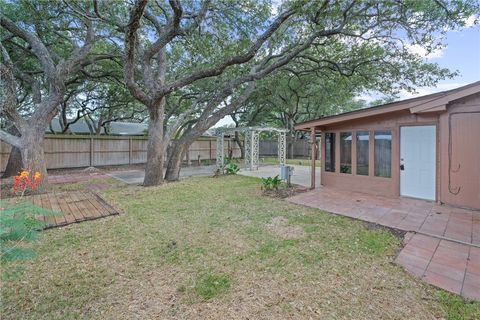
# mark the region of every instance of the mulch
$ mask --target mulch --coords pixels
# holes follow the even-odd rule
[[[306,187],[297,185],[293,185],[289,187],[281,187],[277,189],[265,190],[263,190],[263,195],[275,198],[280,198],[282,199],[294,196],[295,195],[309,191],[310,189]]]

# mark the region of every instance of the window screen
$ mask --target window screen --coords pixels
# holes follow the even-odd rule
[[[356,135],[356,149],[357,153],[356,157],[357,165],[357,170],[356,175],[368,175],[369,167],[369,131],[358,131]]]
[[[325,171],[331,172],[335,172],[335,133],[326,133],[325,136]]]
[[[343,173],[352,173],[352,165],[351,167],[352,161],[352,133],[350,132],[344,132],[340,133],[340,172]]]
[[[392,138],[391,131],[375,131],[374,142],[375,159],[374,160],[374,170],[375,176],[382,177],[391,177],[391,142]]]

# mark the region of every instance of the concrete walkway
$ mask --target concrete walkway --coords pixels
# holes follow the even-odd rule
[[[128,184],[142,184],[144,177],[144,170],[129,170],[125,171],[115,171],[106,174],[121,181]],[[280,174],[280,169],[279,165],[262,165],[256,170],[251,170],[242,169],[237,173],[245,176],[258,177],[273,177]],[[213,165],[211,166],[202,166],[182,167],[180,174],[180,178],[198,176],[212,176],[217,167]],[[292,179],[292,183],[307,187],[310,187],[310,167],[297,165],[292,165],[294,168]],[[319,174],[320,168],[317,168],[317,187],[320,183]]]
[[[464,296],[468,298],[480,300],[480,212],[456,208],[422,200],[403,198],[389,198],[361,193],[337,190],[332,188],[321,187],[321,188],[289,198],[289,202],[317,208],[329,212],[375,223],[408,232],[405,241],[406,245],[395,261],[403,266],[408,272],[423,279],[427,282],[444,289]]]
[[[144,170],[129,170],[125,171],[116,171],[108,173],[108,175],[121,181],[128,184],[142,184],[144,179],[145,174]],[[180,172],[180,177],[182,178],[186,177],[203,176],[213,176],[215,170],[217,166],[213,165],[211,166],[206,166],[186,167],[182,168]]]
[[[262,165],[256,170],[252,170],[240,169],[239,174],[247,176],[268,178],[266,177],[275,177],[276,175],[280,175],[280,165]],[[310,187],[311,183],[311,179],[310,172],[311,168],[309,166],[293,165],[288,165],[293,167],[294,169],[291,181],[293,184],[302,185],[300,186]],[[320,184],[320,168],[316,168],[317,172],[316,179],[316,186],[318,187]]]

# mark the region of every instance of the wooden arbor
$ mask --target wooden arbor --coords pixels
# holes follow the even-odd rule
[[[224,164],[224,135],[226,134],[238,132],[244,134],[245,138],[245,168],[251,170],[258,170],[259,150],[259,137],[260,133],[265,131],[272,132],[276,132],[278,135],[278,158],[280,166],[285,165],[286,155],[286,132],[289,130],[267,127],[242,127],[240,128],[219,128],[216,132],[217,139],[216,154],[216,164],[218,168],[223,168]]]

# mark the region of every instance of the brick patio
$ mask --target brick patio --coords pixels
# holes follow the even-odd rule
[[[427,282],[448,291],[460,294],[467,298],[480,300],[480,248],[451,241],[418,234],[409,233],[406,237],[406,245],[397,257],[395,261],[402,266],[411,274],[422,279]]]
[[[316,208],[329,212],[383,225],[408,232],[405,241],[406,245],[398,256],[396,262],[403,266],[409,273],[420,278],[429,283],[449,291],[460,294],[468,298],[480,300],[480,212],[476,211],[456,208],[422,200],[403,198],[389,198],[356,192],[342,191],[331,188],[321,187],[321,188],[289,198],[289,202]]]

